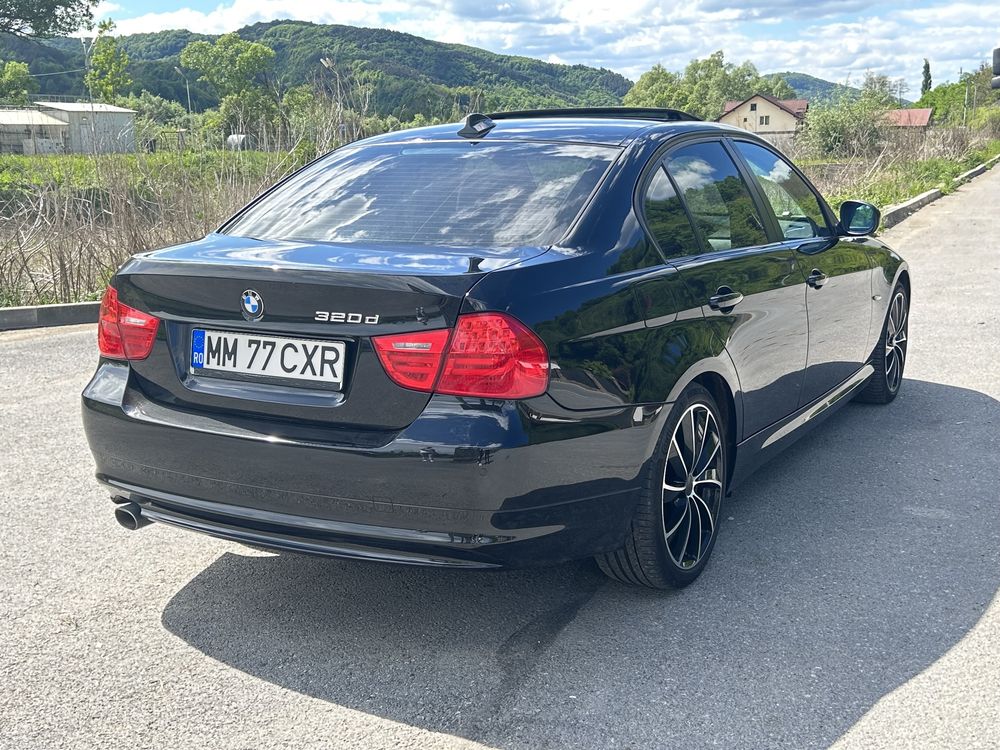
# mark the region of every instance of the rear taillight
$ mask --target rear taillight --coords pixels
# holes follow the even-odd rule
[[[450,332],[444,328],[425,332],[375,337],[372,341],[385,370],[397,384],[410,389],[429,392],[433,389],[440,367],[442,356],[446,348]]]
[[[108,358],[138,360],[148,357],[153,348],[160,319],[119,302],[116,288],[108,286],[101,303],[98,328],[98,344],[101,355]]]
[[[546,348],[539,338],[515,318],[499,313],[478,313],[459,317],[435,391],[443,394],[511,399],[526,398],[540,395],[547,389],[549,364]]]
[[[500,313],[475,313],[459,317],[454,331],[441,330],[375,337],[372,341],[386,371],[396,384],[415,390],[460,396],[501,399],[520,399],[541,395],[548,388],[549,362],[545,345],[531,330],[511,316]]]

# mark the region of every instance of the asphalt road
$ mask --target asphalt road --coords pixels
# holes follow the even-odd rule
[[[531,572],[458,573],[255,553],[235,545],[157,525],[132,534],[116,526],[106,494],[96,486],[79,422],[78,395],[96,360],[91,327],[0,335],[0,748],[497,747],[665,748],[1000,747],[1000,493],[995,482],[1000,469],[1000,168],[909,218],[886,236],[911,262],[914,282],[910,361],[902,394],[891,407],[851,405],[749,481],[730,502],[712,564],[696,584],[678,594],[635,590],[605,580],[590,562]]]

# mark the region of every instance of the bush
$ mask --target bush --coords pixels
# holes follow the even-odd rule
[[[983,107],[978,110],[970,122],[970,126],[974,129],[985,133],[992,138],[1000,138],[1000,104],[988,107]]]
[[[844,159],[876,155],[884,149],[889,136],[890,129],[886,121],[886,108],[864,98],[858,98],[853,100],[843,100],[839,102],[810,109],[801,138],[806,147],[817,156]]]

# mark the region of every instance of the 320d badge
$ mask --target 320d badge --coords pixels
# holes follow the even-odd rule
[[[909,269],[898,255],[874,237],[880,214],[872,204],[846,200],[836,214],[800,171],[772,146],[751,133],[667,110],[614,108],[470,114],[465,122],[391,133],[344,146],[281,182],[209,236],[193,243],[135,256],[114,275],[102,302],[98,332],[99,364],[83,395],[84,428],[119,522],[132,530],[156,521],[272,549],[399,563],[471,568],[549,564],[591,555],[613,579],[653,587],[684,587],[701,573],[715,548],[727,496],[750,472],[851,399],[888,404],[901,389],[908,351]]]

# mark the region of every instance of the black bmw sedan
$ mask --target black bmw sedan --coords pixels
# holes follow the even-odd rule
[[[616,580],[655,587],[682,587],[699,576],[714,549],[726,496],[747,474],[851,399],[887,404],[899,391],[906,358],[910,280],[904,261],[874,237],[880,213],[868,203],[846,202],[837,216],[795,165],[755,135],[672,111],[615,108],[470,115],[465,122],[379,135],[339,149],[284,180],[203,240],[135,256],[116,273],[101,303],[98,369],[83,393],[83,421],[101,482],[110,490],[118,520],[132,530],[157,521],[265,548],[410,564],[479,568],[547,564],[590,556]]]

